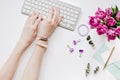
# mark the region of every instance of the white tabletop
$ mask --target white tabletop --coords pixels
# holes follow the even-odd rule
[[[77,26],[74,32],[64,29],[59,27],[51,37],[49,42],[49,46],[44,56],[44,58],[42,64],[40,75],[40,80],[116,80],[114,76],[110,74],[107,70],[101,71],[96,75],[95,75],[91,72],[89,76],[87,77],[85,76],[85,72],[86,66],[88,62],[91,64],[91,71],[97,66],[101,66],[93,57],[94,52],[101,46],[101,44],[105,42],[104,37],[102,36],[98,36],[94,30],[90,30],[90,34],[95,44],[96,48],[94,49],[90,46],[86,40],[86,37],[82,37],[78,35],[77,31],[78,25],[83,24],[83,23],[87,25],[88,25],[88,20],[90,19],[87,17],[94,14],[98,7],[104,8],[103,9],[116,5],[120,8],[120,0],[67,0],[64,2],[67,2],[77,6],[81,8],[82,9],[81,12],[80,18]],[[2,66],[10,55],[10,54],[19,38],[23,27],[27,17],[26,16],[21,14],[21,10],[24,0],[0,0],[0,69]],[[25,67],[32,53],[32,52],[34,45],[32,45],[25,53],[25,54],[20,61],[20,63],[18,69],[14,78],[14,80],[21,80],[21,77]],[[83,58],[79,58],[77,50],[80,48],[85,50],[85,51],[82,57]],[[72,54],[69,53],[67,46],[68,43],[70,46],[75,48],[75,52]],[[81,39],[81,41],[77,46],[73,46],[72,43],[72,42],[75,38],[75,40]],[[117,43],[120,43],[119,39],[118,41],[117,39]]]

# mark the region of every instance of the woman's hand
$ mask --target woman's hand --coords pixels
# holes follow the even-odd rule
[[[49,13],[46,19],[43,20],[40,25],[38,33],[38,36],[43,36],[47,38],[49,38],[54,31],[57,27],[62,19],[62,16],[61,18],[59,11],[60,13],[59,8],[52,8],[52,9]]]
[[[20,41],[21,43],[21,40],[23,44],[29,46],[35,38],[37,34],[37,30],[40,22],[42,18],[42,17],[39,13],[35,12],[37,13],[34,13],[30,16],[29,16],[27,21],[26,22],[21,36]]]

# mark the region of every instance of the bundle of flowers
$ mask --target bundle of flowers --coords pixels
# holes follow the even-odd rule
[[[96,29],[96,31],[98,34],[99,35],[106,35],[108,40],[108,41],[113,40],[115,40],[117,36],[120,40],[120,11],[116,5],[113,9],[113,7],[105,9],[105,10],[100,9],[102,8],[98,8],[98,11],[95,12],[95,16],[90,16],[89,24],[91,28],[92,29]]]

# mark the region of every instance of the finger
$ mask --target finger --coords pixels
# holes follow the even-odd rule
[[[56,23],[57,17],[57,12],[58,14],[57,9],[58,8],[54,8],[54,12],[52,20],[54,24],[55,21]]]
[[[39,14],[38,12],[34,12],[36,13],[32,16],[31,21],[31,23],[34,24],[36,19],[38,18]]]
[[[39,16],[37,20],[35,21],[34,25],[34,29],[37,30],[38,28],[38,26],[42,19],[42,17],[39,13]]]
[[[27,16],[31,17],[33,13],[31,13]]]
[[[58,8],[56,8],[56,18],[53,20],[57,23],[60,16],[60,9]]]
[[[26,23],[29,23],[30,22],[30,18],[31,18],[29,15],[26,21]]]
[[[31,23],[32,17],[36,14],[33,12],[34,13],[30,14],[26,22],[27,23]]]
[[[35,14],[35,12],[33,12],[30,16],[31,21],[32,19]]]
[[[27,16],[31,17],[33,13],[32,13]]]
[[[57,18],[59,18],[60,14],[60,9],[58,7],[56,10]]]
[[[54,9],[52,8],[49,12],[48,17],[47,15],[48,19],[50,19],[51,20],[53,16]]]
[[[37,26],[38,26],[38,25],[42,19],[42,17],[40,13],[39,16],[37,20],[35,21],[34,25]]]
[[[62,16],[60,17],[59,18],[57,24],[58,25],[59,25],[63,18],[63,16]]]
[[[34,24],[36,20],[39,16],[39,13],[37,12],[35,12],[35,14],[33,18],[33,24]]]
[[[60,17],[59,17],[56,23],[56,26],[54,26],[54,30],[58,27],[63,18],[62,16]]]

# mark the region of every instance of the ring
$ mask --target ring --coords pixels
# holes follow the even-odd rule
[[[88,32],[89,34],[89,29],[87,25],[83,24],[81,24],[78,28],[78,34],[83,37],[87,36]],[[86,28],[86,32],[83,33],[79,30],[83,27]]]

